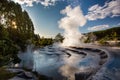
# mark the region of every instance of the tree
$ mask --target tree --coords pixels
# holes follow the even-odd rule
[[[0,25],[0,40],[6,39],[9,35],[9,34],[6,29],[6,28],[3,27],[3,25]]]
[[[64,38],[59,32],[55,37],[54,41],[55,39],[55,42],[63,42]]]
[[[86,43],[95,42],[96,38],[97,39],[96,35],[92,32],[86,35],[87,37],[85,41],[84,42]]]
[[[19,4],[12,2],[14,1],[8,0],[10,1],[6,0],[0,0],[0,63],[1,63],[5,62],[3,63],[9,62],[9,59],[12,58],[13,58],[14,61],[12,62],[16,63],[20,61],[18,57],[17,56],[18,50],[24,51],[25,50],[28,43],[28,40],[31,40],[32,41],[34,37],[34,27],[32,22],[27,12],[22,10],[21,6]],[[2,18],[3,19],[5,20],[3,24],[2,22]]]
[[[114,31],[112,35],[113,39],[114,40],[116,41],[117,39],[117,33],[115,32]]]

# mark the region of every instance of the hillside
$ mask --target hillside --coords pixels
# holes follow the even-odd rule
[[[113,27],[115,28],[105,29],[107,30],[96,31],[92,33],[97,36],[97,40],[101,39],[102,38],[108,37],[112,39],[113,37],[117,37],[120,41],[120,27]]]

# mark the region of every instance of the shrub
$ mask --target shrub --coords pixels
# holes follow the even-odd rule
[[[103,39],[99,40],[98,43],[100,43],[102,45],[109,45],[109,43],[108,43]]]

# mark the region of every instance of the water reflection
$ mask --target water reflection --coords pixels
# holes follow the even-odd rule
[[[23,53],[21,58],[23,62],[22,64],[27,65],[29,65],[26,67],[32,66],[33,71],[36,71],[41,74],[51,77],[53,77],[53,78],[62,80],[64,78],[70,78],[71,80],[75,80],[75,74],[86,73],[84,74],[91,73],[97,69],[98,69],[99,65],[100,58],[96,53],[84,50],[72,48],[65,48],[52,46],[48,46],[48,47],[43,48],[33,51],[29,51],[23,55]],[[33,63],[33,65],[29,64],[26,64],[26,62]],[[27,58],[25,57],[26,55],[27,57]]]

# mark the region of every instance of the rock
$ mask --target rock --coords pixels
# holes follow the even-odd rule
[[[33,75],[29,72],[25,72],[25,75],[29,77],[33,77]]]
[[[27,80],[30,79],[34,78],[29,74],[31,73],[27,74],[29,73],[26,74],[26,72],[24,73],[24,72],[19,74],[16,76]]]
[[[8,80],[25,80],[27,79],[20,78],[16,76],[10,79]]]
[[[17,75],[12,78],[8,80],[36,80],[37,78],[32,72],[26,71],[22,69],[10,68],[6,69],[11,72],[16,73],[16,74]]]

